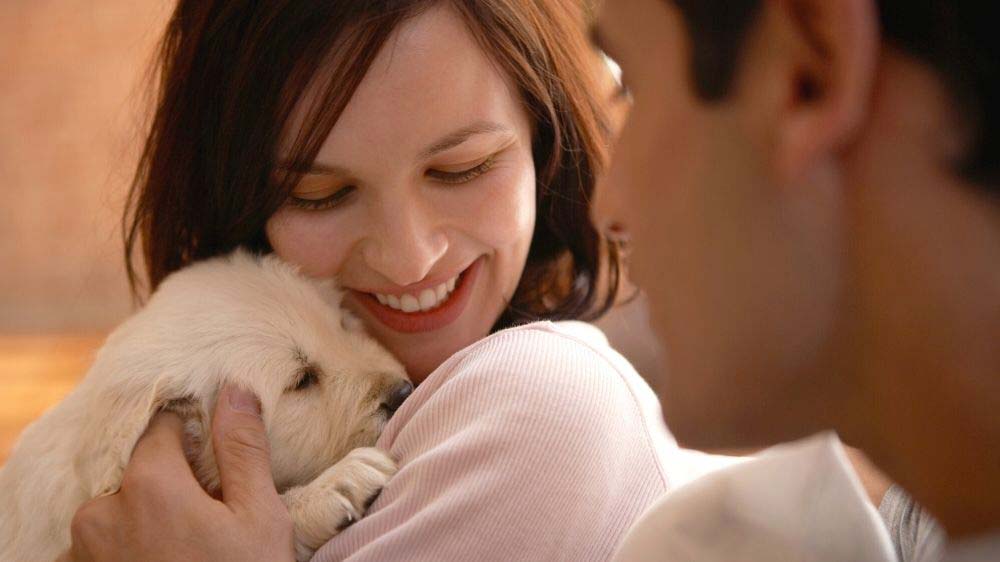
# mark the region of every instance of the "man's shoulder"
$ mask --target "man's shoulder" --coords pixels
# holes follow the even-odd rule
[[[852,471],[840,444],[833,435],[823,434],[809,439],[772,448],[753,459],[711,472],[671,492],[654,505],[632,529],[614,559],[618,562],[642,562],[675,558],[734,562],[764,560],[789,560],[806,559],[820,561],[892,562],[896,559],[891,540],[874,507],[869,505],[857,476]]]

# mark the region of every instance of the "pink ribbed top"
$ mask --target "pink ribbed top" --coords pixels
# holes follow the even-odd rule
[[[457,353],[432,373],[413,393],[390,421],[378,444],[399,460],[400,469],[364,518],[324,545],[312,560],[319,562],[341,561],[607,561],[635,519],[669,487],[663,461],[676,446],[663,425],[659,405],[652,391],[624,358],[611,349],[600,330],[580,322],[540,322],[498,332]]]

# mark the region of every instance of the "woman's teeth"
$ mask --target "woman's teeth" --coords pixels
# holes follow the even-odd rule
[[[428,311],[441,305],[447,300],[456,287],[458,275],[433,289],[425,289],[418,295],[405,294],[401,295],[388,295],[376,293],[374,295],[381,304],[408,313]]]

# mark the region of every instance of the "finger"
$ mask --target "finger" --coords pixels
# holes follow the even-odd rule
[[[53,562],[75,562],[71,555],[69,551],[66,551]]]
[[[110,542],[122,518],[118,498],[105,497],[98,499],[92,499],[81,504],[73,515],[70,525],[71,548],[63,555],[64,559],[76,562],[92,562],[95,557],[92,548]]]
[[[261,416],[259,401],[251,392],[233,385],[227,385],[221,392],[216,404],[212,427],[214,448],[219,469],[223,500],[228,506],[249,509],[278,500],[271,473],[269,444]]]
[[[145,433],[141,436],[134,449],[131,459],[126,467],[123,477],[123,487],[130,482],[151,478],[162,484],[169,482],[186,487],[198,485],[185,455],[183,446],[184,432],[184,422],[176,413],[164,411],[153,416]]]

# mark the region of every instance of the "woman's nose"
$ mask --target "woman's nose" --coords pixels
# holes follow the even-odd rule
[[[369,267],[378,272],[388,280],[400,287],[406,286],[423,280],[438,261],[448,251],[448,241],[446,235],[437,226],[433,216],[420,210],[416,204],[397,204],[376,219],[377,224],[370,239],[363,252],[363,256]]]

